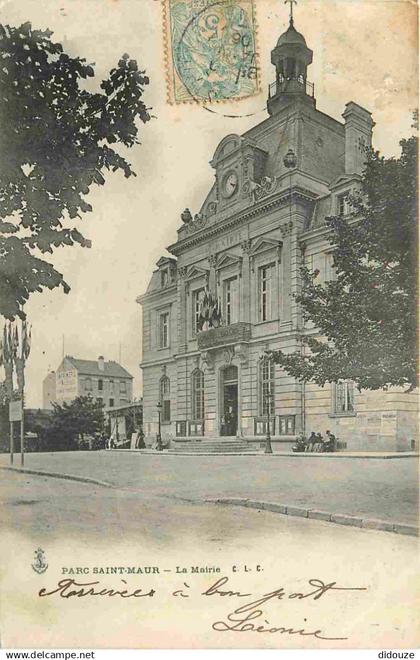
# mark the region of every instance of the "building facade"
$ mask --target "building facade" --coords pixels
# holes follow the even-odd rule
[[[352,101],[346,103],[341,122],[317,110],[313,86],[306,77],[313,54],[291,20],[288,30],[281,35],[270,57],[275,68],[275,80],[269,88],[266,119],[242,135],[230,134],[223,138],[210,161],[215,171],[215,182],[195,217],[186,208],[176,243],[167,248],[172,256],[159,259],[146,292],[137,299],[143,308],[143,337],[144,429],[147,443],[154,442],[161,417],[162,437],[168,442],[206,437],[239,437],[257,445],[262,441],[270,424],[274,450],[292,444],[297,434],[332,430],[348,450],[410,450],[416,438],[416,396],[395,388],[387,392],[359,392],[351,381],[323,386],[300,383],[264,357],[266,350],[301,351],[300,334],[318,332],[310,324],[304,325],[300,309],[294,299],[301,287],[300,265],[319,270],[319,282],[334,279],[332,255],[325,224],[326,216],[350,213],[346,197],[360,185],[367,147],[371,146],[373,122],[370,112]],[[221,327],[202,327],[203,301],[209,292],[221,311]]]
[[[43,382],[44,400],[44,408],[52,407],[52,401],[61,404],[65,402],[70,402],[79,396],[90,396],[104,404],[105,408],[111,408],[120,406],[130,403],[133,397],[133,378],[129,372],[115,361],[105,361],[103,357],[99,356],[98,361],[77,359],[71,356],[65,356],[57,371],[49,373]],[[50,399],[53,392],[55,399]]]
[[[53,406],[52,405],[56,400],[56,374],[53,370],[43,379],[43,410],[52,410]]]

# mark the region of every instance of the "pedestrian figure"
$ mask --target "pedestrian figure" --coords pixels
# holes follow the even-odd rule
[[[314,446],[317,440],[317,436],[316,436],[315,432],[312,431],[308,439],[308,443],[305,450],[307,452],[311,452],[314,450]]]
[[[136,449],[141,449],[145,448],[144,438],[144,434],[142,428],[141,428],[137,431],[135,445]]]
[[[322,434],[318,432],[316,435],[316,441],[314,447],[314,451],[319,453],[323,451],[323,446],[324,444]]]
[[[155,450],[158,451],[162,451],[163,449],[163,444],[160,436],[157,436],[155,446]]]
[[[337,441],[336,436],[329,431],[331,430],[327,430],[326,433],[325,451],[332,452],[336,451]]]

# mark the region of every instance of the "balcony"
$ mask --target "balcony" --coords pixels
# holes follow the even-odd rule
[[[269,85],[269,99],[271,99],[278,95],[286,93],[289,94],[300,94],[304,93],[313,98],[314,96],[314,84],[304,79],[301,75],[297,78],[292,78],[286,79],[282,77]]]
[[[197,338],[198,342],[198,348],[201,350],[206,350],[224,345],[241,343],[242,342],[248,342],[251,337],[251,323],[239,322],[234,324],[226,326],[221,326],[217,328],[213,328],[199,333]]]

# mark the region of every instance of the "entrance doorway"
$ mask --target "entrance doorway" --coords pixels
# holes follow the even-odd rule
[[[221,373],[221,391],[222,395],[221,418],[221,424],[220,431],[222,436],[236,436],[238,425],[238,370],[236,366],[231,365],[223,369]]]

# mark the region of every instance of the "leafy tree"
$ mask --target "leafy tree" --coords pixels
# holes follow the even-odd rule
[[[51,421],[51,425],[48,431],[48,438],[61,448],[73,448],[76,439],[85,435],[95,435],[102,431],[104,422],[103,403],[95,400],[90,396],[79,396],[69,403],[65,402],[63,404],[53,403],[53,409]]]
[[[51,40],[52,31],[33,30],[29,22],[18,27],[0,26],[0,284],[0,314],[10,319],[25,316],[22,307],[32,292],[61,286],[66,293],[71,289],[61,274],[42,256],[60,246],[77,244],[90,248],[90,243],[74,225],[74,221],[93,209],[86,199],[92,185],[104,185],[106,171],[122,171],[127,178],[135,173],[126,159],[114,149],[115,144],[128,148],[138,143],[138,118],[145,124],[151,117],[142,99],[144,88],[149,82],[147,76],[128,55],[123,55],[106,79],[101,81],[97,92],[88,92],[86,80],[94,77],[94,68],[82,58],[71,57],[63,51],[62,45]]]
[[[313,322],[320,334],[302,333],[303,350],[287,355],[281,351],[273,352],[273,358],[291,375],[302,381],[312,381],[322,386],[327,382],[336,382],[341,379],[353,379],[360,388],[375,389],[402,386],[412,389],[417,385],[417,163],[418,148],[416,137],[400,141],[401,153],[399,158],[386,159],[377,152],[369,152],[360,194],[350,197],[354,217],[331,217],[325,221],[330,230],[329,241],[333,249],[333,263],[336,274],[335,280],[320,284],[317,279],[319,273],[302,268],[303,287],[296,299],[301,306],[305,320]]]

